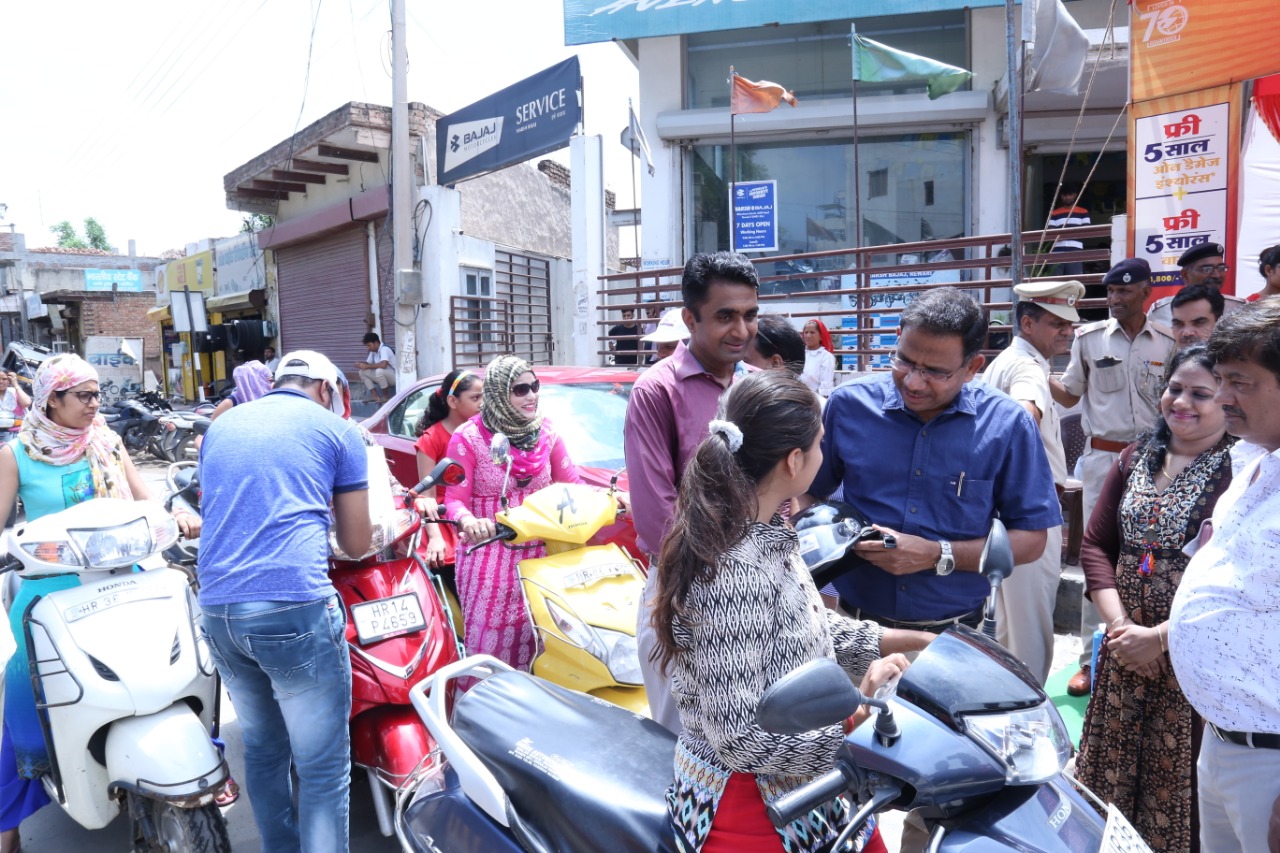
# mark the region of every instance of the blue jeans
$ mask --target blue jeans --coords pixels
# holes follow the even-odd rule
[[[202,629],[241,723],[245,749],[245,780],[263,851],[274,853],[347,853],[348,844],[350,749],[348,720],[351,704],[351,669],[345,638],[345,611],[337,595],[309,602],[266,601],[202,607]],[[297,809],[293,807],[291,760],[299,779]]]

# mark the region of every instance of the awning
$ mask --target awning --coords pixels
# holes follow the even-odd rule
[[[147,319],[153,322],[162,323],[171,320],[169,304],[158,305],[150,309],[146,312]]]
[[[224,312],[238,310],[254,310],[262,308],[265,304],[265,295],[263,290],[252,290],[243,292],[214,297],[205,300],[205,307],[208,312]]]

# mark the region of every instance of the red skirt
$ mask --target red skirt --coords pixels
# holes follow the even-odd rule
[[[779,853],[784,850],[781,836],[768,818],[754,775],[745,773],[733,773],[718,804],[710,833],[701,849],[701,853]],[[863,853],[888,853],[877,827],[863,849]]]

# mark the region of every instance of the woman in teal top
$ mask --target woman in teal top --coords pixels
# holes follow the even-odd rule
[[[22,497],[28,522],[98,496],[150,501],[152,496],[117,437],[98,415],[100,400],[97,370],[76,355],[57,355],[42,363],[33,382],[33,401],[17,440],[0,448],[0,518],[7,518],[16,496]],[[23,615],[33,598],[80,584],[78,574],[68,574],[25,580],[9,610],[10,623],[18,648],[6,668],[2,742],[0,746],[0,853],[14,853],[21,847],[18,826],[22,820],[49,802],[38,777],[50,768],[33,696],[22,624]],[[198,535],[199,519],[180,510],[174,514],[184,535]]]

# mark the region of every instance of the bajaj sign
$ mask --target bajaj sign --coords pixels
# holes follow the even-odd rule
[[[567,144],[581,120],[580,73],[579,62],[576,56],[441,119],[437,124],[437,181],[441,184],[451,184],[466,178],[505,167],[562,147]]]

